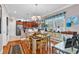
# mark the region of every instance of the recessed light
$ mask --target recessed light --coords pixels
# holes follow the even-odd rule
[[[38,4],[35,4],[35,6],[38,6]]]
[[[16,11],[13,12],[16,14]]]

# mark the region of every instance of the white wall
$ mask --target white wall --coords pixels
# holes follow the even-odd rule
[[[7,44],[11,37],[17,36],[16,35],[16,19],[12,17],[9,17],[9,16],[6,9],[5,5],[2,4],[1,7],[2,5],[2,17],[1,24],[1,28],[0,41],[2,44],[2,48],[0,45],[0,51],[1,49],[0,53],[4,52],[3,51],[3,46]],[[7,28],[6,17],[8,17],[8,36],[7,33]]]
[[[0,5],[0,18],[1,16],[1,9],[2,9]]]
[[[16,19],[14,17],[10,17],[7,12],[5,5],[2,5],[2,29],[3,41],[3,45],[6,45],[8,41],[12,38],[16,36]],[[8,35],[6,35],[7,33],[7,28],[6,21],[6,17],[8,17]]]
[[[10,40],[15,37],[16,37],[16,19],[13,17],[9,17],[9,21],[8,32],[8,40]]]
[[[2,34],[0,32],[0,53],[2,53],[2,46],[3,42],[2,38]],[[0,4],[0,18],[2,16],[2,9]],[[2,19],[0,19],[0,20],[1,20]],[[0,29],[1,29],[1,28],[0,27]]]
[[[2,44],[2,45],[0,44],[0,53],[4,52],[3,51],[3,46],[4,44],[5,45],[7,41],[6,30],[6,17],[8,17],[8,15],[6,11],[6,9],[4,5],[1,5],[2,9],[2,13],[1,26],[1,32],[0,37],[0,41]]]
[[[2,25],[2,33],[3,45],[5,45],[7,41],[6,28],[6,17],[8,17],[8,14],[4,5],[2,5],[2,23],[1,21]]]
[[[64,10],[65,12],[66,10],[66,19],[67,21],[68,17],[73,16],[77,16],[79,20],[79,5],[75,5],[71,7]],[[75,26],[71,27],[68,29],[65,30],[76,31],[77,31],[78,34],[79,32],[79,25],[77,25]]]

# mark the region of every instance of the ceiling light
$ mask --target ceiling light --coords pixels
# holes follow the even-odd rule
[[[35,4],[35,6],[38,6],[38,4]]]
[[[16,11],[13,12],[16,14]]]
[[[39,20],[41,20],[41,16],[37,16]]]
[[[36,21],[37,20],[41,20],[41,16],[32,16],[32,20]]]

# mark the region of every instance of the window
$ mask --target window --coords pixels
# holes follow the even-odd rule
[[[49,25],[48,26],[48,30],[49,29],[55,30],[59,25],[63,31],[65,28],[64,29],[65,21],[64,23],[65,17],[65,12],[62,13],[58,14],[50,17],[46,19],[45,20],[45,24]]]

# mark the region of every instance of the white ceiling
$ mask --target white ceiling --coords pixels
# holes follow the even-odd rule
[[[24,19],[34,16],[42,16],[47,15],[51,13],[56,10],[57,10],[66,6],[68,6],[68,4],[38,4],[36,7],[35,4],[7,4],[5,5],[9,15],[13,17],[16,17],[18,19]]]

